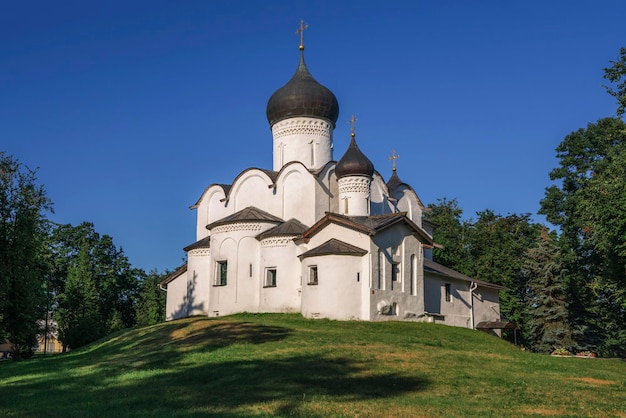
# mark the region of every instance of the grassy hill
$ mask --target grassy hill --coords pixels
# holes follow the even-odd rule
[[[42,357],[19,363],[4,362],[0,364],[0,417],[62,416],[67,417],[158,417],[199,417],[304,416],[308,417],[367,416],[427,417],[436,416],[604,416],[626,417],[626,361],[551,357],[524,352],[506,342],[477,331],[423,323],[377,323],[306,320],[297,315],[268,314],[264,315],[239,315],[217,319],[191,318],[123,332],[68,354]]]

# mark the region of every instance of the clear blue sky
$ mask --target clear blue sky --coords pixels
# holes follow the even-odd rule
[[[310,25],[305,35],[307,65],[316,79],[334,92],[341,106],[334,138],[336,161],[349,145],[349,117],[356,114],[358,144],[386,179],[391,173],[391,149],[399,153],[398,175],[413,186],[425,205],[443,197],[457,199],[467,219],[487,208],[501,214],[536,213],[551,171],[557,164],[554,150],[567,133],[615,113],[616,103],[603,89],[602,71],[626,44],[626,1],[611,1],[298,1],[97,1],[5,1],[0,16],[0,148],[31,168],[39,167],[38,175],[54,205],[53,221],[65,223],[93,222],[98,233],[111,235],[136,267],[162,271],[182,264],[183,247],[195,241],[195,212],[189,209],[210,183],[230,183],[245,167],[272,167],[272,139],[264,109],[271,94],[290,79],[298,63],[298,38],[295,32],[301,18]]]

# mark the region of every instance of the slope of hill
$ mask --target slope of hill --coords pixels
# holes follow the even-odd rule
[[[378,323],[307,320],[297,315],[269,314],[265,315],[239,315],[216,319],[192,318],[121,332],[73,353],[43,357],[20,363],[0,363],[0,417],[54,416],[73,417],[147,417],[164,416],[199,417],[304,416],[308,417],[369,416],[429,417],[434,416],[626,416],[626,363],[621,361],[552,357],[524,352],[505,342],[480,332],[432,324],[396,322]]]

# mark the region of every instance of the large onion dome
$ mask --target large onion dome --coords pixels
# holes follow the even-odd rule
[[[338,179],[344,177],[353,175],[360,176],[367,176],[372,177],[374,170],[373,163],[365,156],[356,143],[355,136],[352,132],[352,138],[349,147],[337,164],[335,168],[335,173]]]
[[[305,64],[304,57],[303,46],[300,49],[300,63],[295,73],[289,81],[272,95],[267,103],[266,114],[270,127],[276,123],[284,119],[294,117],[303,116],[326,119],[332,123],[333,127],[335,126],[339,112],[339,106],[335,95],[327,88],[316,81],[310,73]]]

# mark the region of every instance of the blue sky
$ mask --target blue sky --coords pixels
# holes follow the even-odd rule
[[[549,181],[548,172],[557,165],[554,149],[568,133],[615,113],[615,100],[603,90],[602,69],[618,58],[619,47],[626,47],[626,1],[316,1],[150,1],[39,1],[5,2],[0,13],[0,148],[37,172],[56,208],[50,219],[62,223],[93,222],[98,233],[111,235],[136,268],[175,269],[184,259],[183,247],[195,241],[195,212],[189,209],[210,183],[229,183],[246,167],[272,167],[272,139],[264,109],[271,94],[289,80],[298,64],[298,23],[303,18],[310,28],[305,32],[306,62],[315,78],[334,92],[341,106],[334,138],[337,161],[350,143],[349,116],[356,114],[358,144],[386,179],[391,173],[390,155],[393,148],[401,156],[397,162],[400,179],[411,184],[426,205],[442,197],[457,199],[466,219],[487,208],[501,214],[536,213]]]

